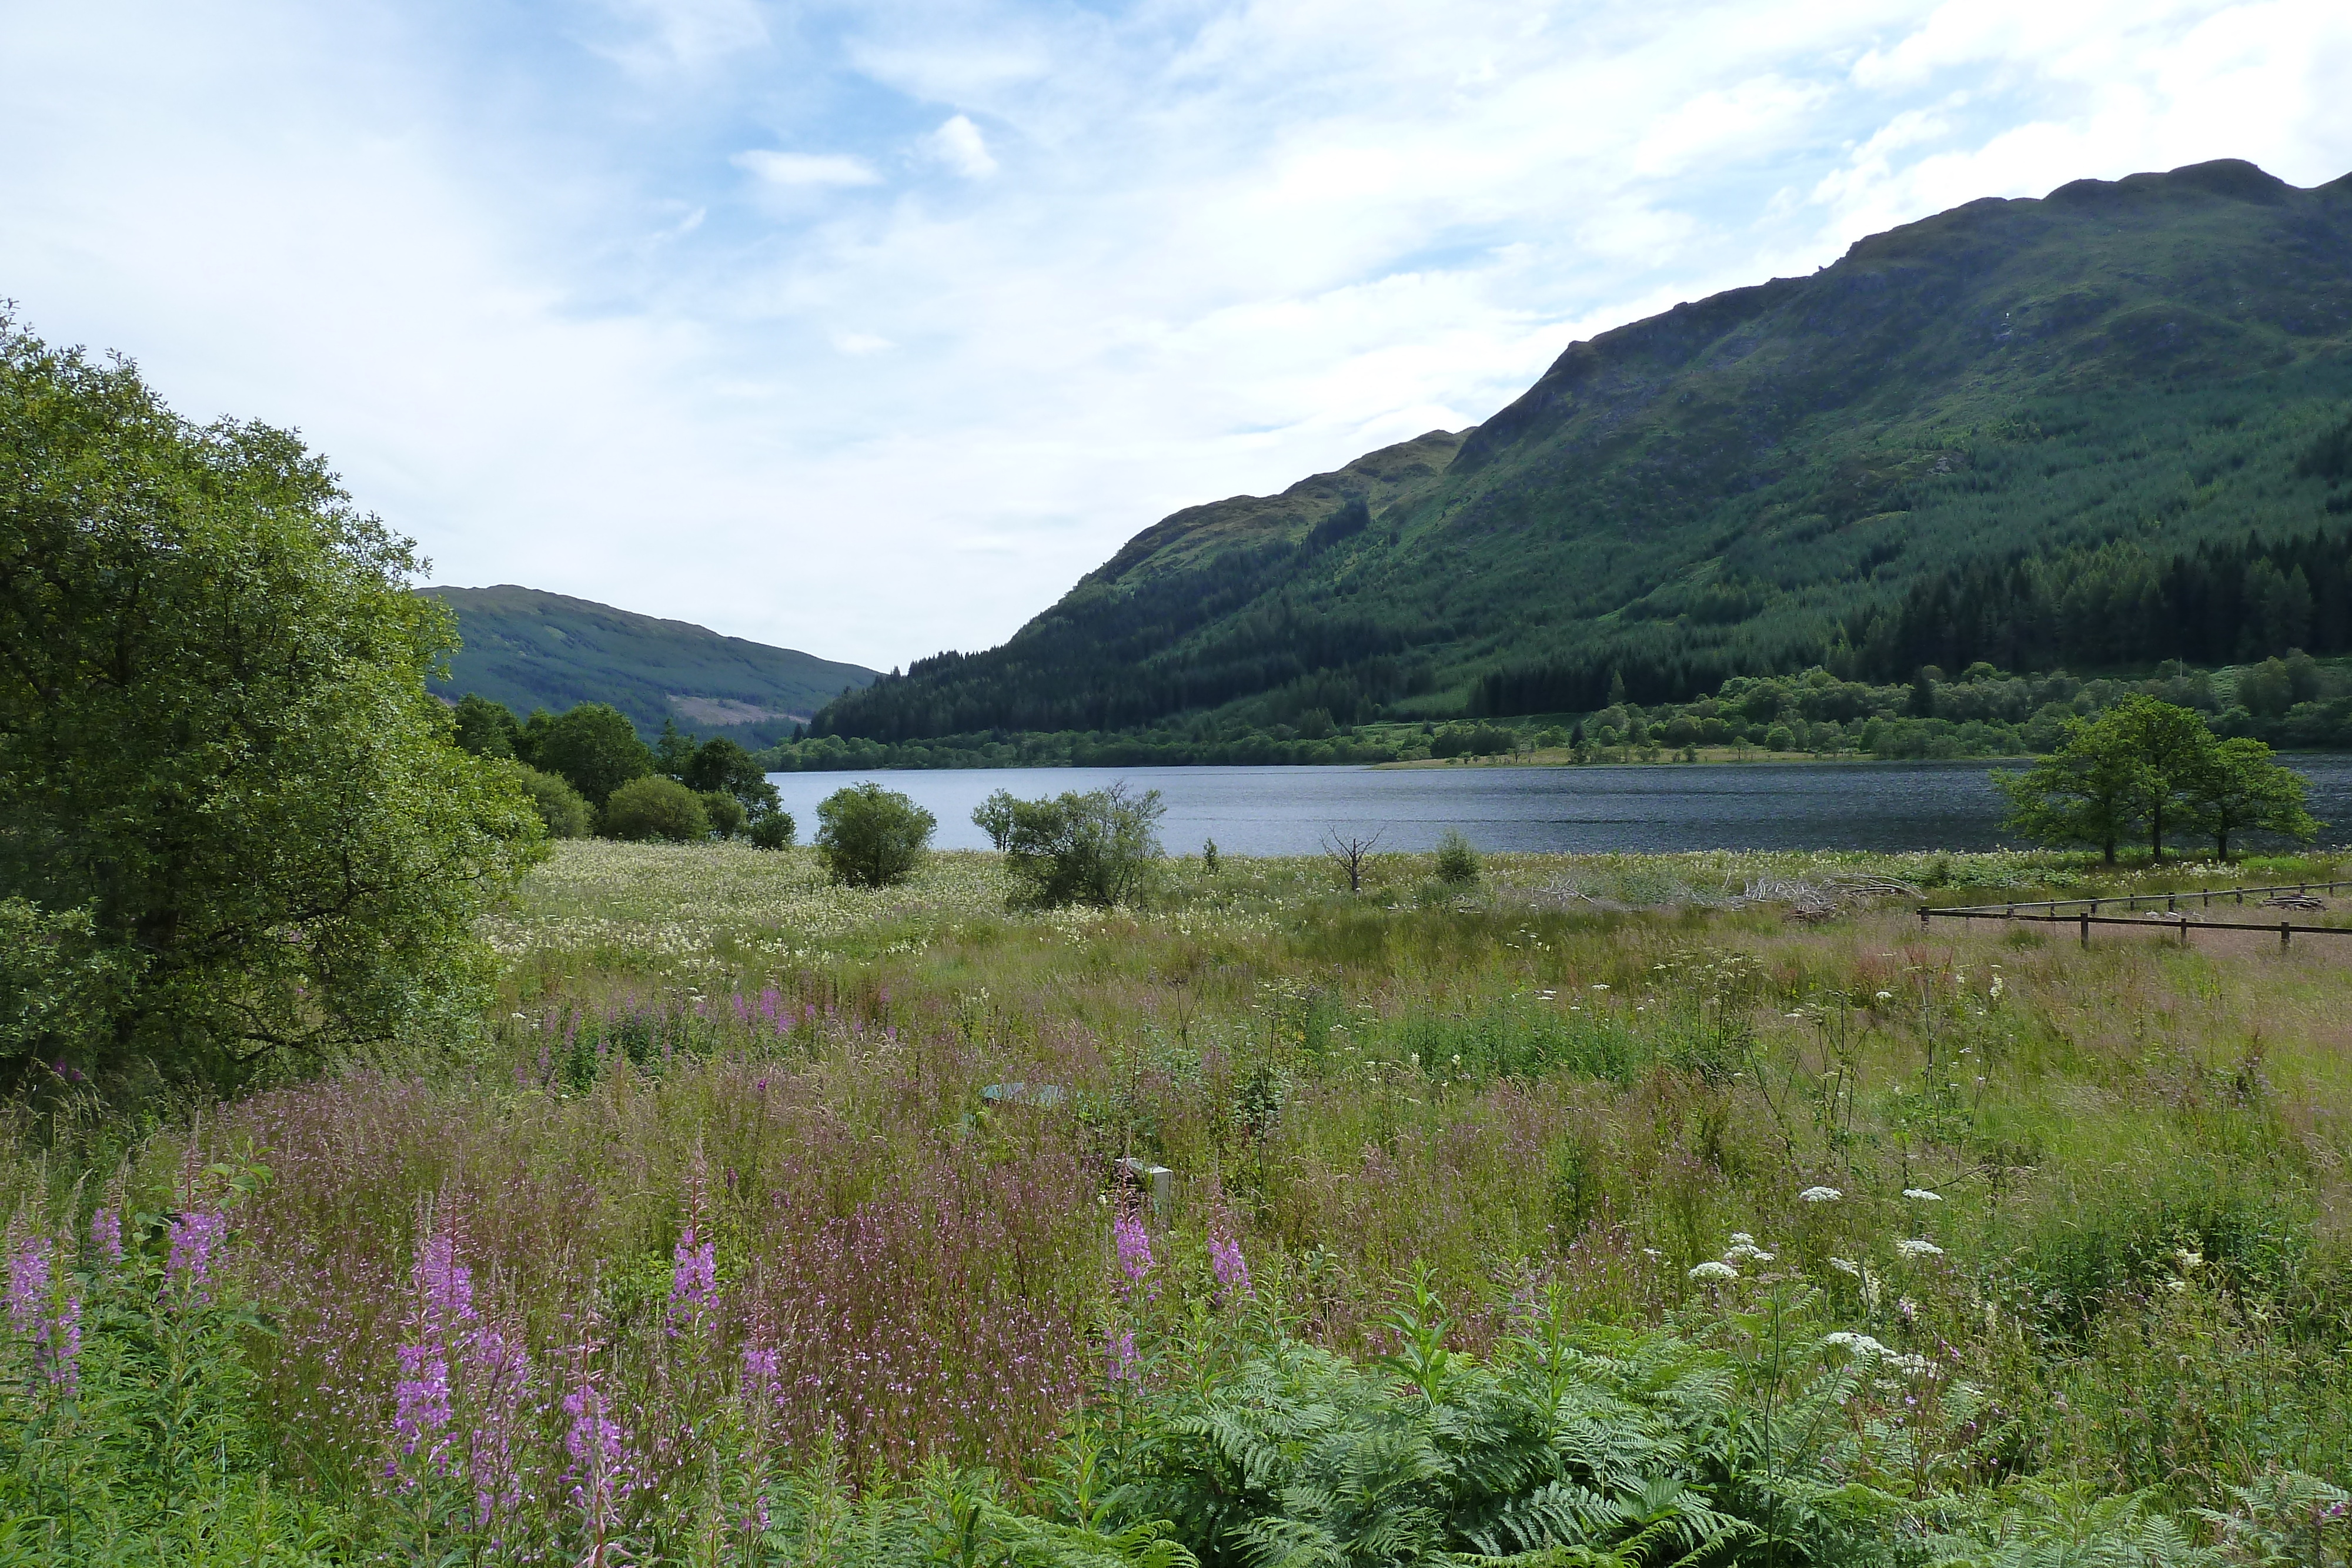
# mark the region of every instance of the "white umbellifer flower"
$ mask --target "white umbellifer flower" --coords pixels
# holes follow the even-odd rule
[[[2192,1270],[2201,1266],[2203,1260],[2200,1253],[2190,1249],[2182,1249],[2176,1250],[2175,1257],[2176,1260],[2184,1270]]]
[[[1836,1202],[1844,1196],[1840,1189],[1824,1186],[1814,1186],[1802,1190],[1799,1196],[1801,1201],[1811,1203]]]
[[[1916,1376],[1927,1371],[1931,1364],[1925,1355],[1915,1353],[1892,1354],[1887,1359],[1890,1365],[1906,1374]]]
[[[1902,1256],[1913,1259],[1943,1255],[1943,1249],[1929,1240],[1918,1239],[1905,1239],[1895,1241],[1895,1249]]]
[[[1594,983],[1591,988],[1595,991],[1604,992],[1610,989],[1610,986],[1604,983]]]
[[[1658,1249],[1645,1247],[1641,1249],[1644,1255],[1654,1260],[1664,1258],[1664,1253]]]
[[[2168,1279],[2164,1281],[2165,1287],[2173,1291],[2184,1291],[2187,1288],[2186,1281],[2180,1278],[2176,1277]]]
[[[1906,1188],[1901,1195],[1906,1198],[1920,1201],[1938,1202],[1943,1201],[1939,1194],[1930,1190],[1919,1188]]]
[[[1861,1278],[1864,1270],[1854,1260],[1840,1257],[1832,1256],[1827,1260],[1832,1267],[1851,1276]]]
[[[1893,999],[1894,994],[1890,991],[1881,990],[1875,993],[1875,999]]]
[[[1688,1270],[1688,1277],[1694,1281],[1715,1281],[1735,1280],[1739,1277],[1738,1270],[1726,1262],[1709,1261],[1699,1264]]]
[[[1825,1343],[1845,1347],[1857,1355],[1878,1355],[1886,1354],[1886,1347],[1868,1334],[1847,1331],[1840,1331],[1825,1335]]]
[[[1990,998],[1999,998],[2004,992],[2004,978],[1997,975],[1990,984]]]
[[[1727,1249],[1723,1256],[1727,1261],[1739,1261],[1743,1260],[1769,1263],[1774,1260],[1775,1254],[1760,1249],[1751,1243],[1738,1242]]]
[[[1728,1239],[1729,1246],[1755,1246],[1755,1239],[1751,1234],[1743,1231],[1732,1232]]]

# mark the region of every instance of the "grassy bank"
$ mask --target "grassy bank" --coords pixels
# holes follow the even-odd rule
[[[1151,1520],[1208,1562],[1395,1561],[1361,1542],[1507,1558],[1533,1504],[1472,1458],[1561,1466],[1595,1502],[1558,1505],[1620,1560],[1979,1561],[2056,1540],[2136,1540],[2146,1562],[2289,1539],[2305,1502],[2314,1562],[2345,1550],[2325,1484],[2352,1479],[2352,945],[2103,933],[2090,950],[2028,930],[1923,930],[1899,882],[1938,903],[2326,877],[2326,860],[2115,871],[2032,855],[1494,856],[1475,885],[1438,884],[1426,856],[1375,856],[1359,897],[1316,860],[1174,862],[1143,908],[1009,915],[994,856],[943,853],[898,890],[830,888],[807,852],[573,843],[491,925],[500,1002],[481,1040],[442,1059],[359,1065],[124,1139],[118,1124],[19,1117],[0,1179],[11,1259],[41,1252],[50,1315],[79,1282],[79,1364],[65,1386],[58,1334],[10,1340],[11,1561],[58,1561],[59,1520],[140,1561],[570,1561],[617,1542],[644,1562],[879,1562],[964,1541],[964,1561],[1145,1561]],[[1129,1157],[1171,1172],[1164,1207],[1118,1175]],[[189,1262],[190,1224],[226,1216],[217,1254]],[[124,1260],[91,1236],[122,1216]]]

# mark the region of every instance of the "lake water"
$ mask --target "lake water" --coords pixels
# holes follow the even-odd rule
[[[1329,831],[1381,835],[1381,849],[1428,850],[1450,826],[1486,851],[1591,852],[1754,849],[1985,850],[2011,842],[1999,831],[2002,805],[1983,761],[1393,768],[1339,767],[1237,767],[908,770],[771,774],[806,840],[814,833],[816,802],[843,786],[876,779],[935,813],[940,848],[988,848],[971,812],[997,789],[1024,799],[1100,788],[1114,781],[1160,790],[1167,809],[1160,833],[1171,852],[1194,852],[1212,837],[1224,852],[1246,854],[1310,854]],[[2323,843],[2352,842],[2352,756],[2284,758],[2307,779],[2312,814],[2329,824]]]

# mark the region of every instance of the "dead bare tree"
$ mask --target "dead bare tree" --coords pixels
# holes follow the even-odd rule
[[[1384,835],[1384,829],[1365,839],[1344,833],[1336,826],[1331,826],[1322,840],[1323,852],[1345,872],[1351,894],[1360,894],[1361,877],[1364,862]]]

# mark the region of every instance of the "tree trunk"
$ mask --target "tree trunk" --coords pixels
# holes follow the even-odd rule
[[[2115,865],[2116,859],[2116,843],[2115,839],[2111,837],[2105,841],[2103,847],[2105,863],[2110,866]]]
[[[2163,811],[2161,802],[2153,807],[2151,813],[2151,834],[2152,863],[2160,863],[2162,855],[2162,831]]]

